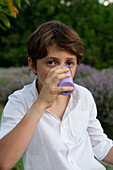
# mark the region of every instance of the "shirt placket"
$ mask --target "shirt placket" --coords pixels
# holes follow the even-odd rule
[[[68,119],[66,119],[62,122],[61,123],[61,139],[66,146],[67,146],[67,155],[66,156],[67,160],[72,168],[74,170],[81,170],[74,162],[74,161],[71,155],[71,151],[73,146],[72,145],[70,141],[69,142],[68,133],[67,127],[68,129],[67,125],[68,127]]]

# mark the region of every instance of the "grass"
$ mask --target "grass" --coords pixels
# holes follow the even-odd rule
[[[100,163],[107,169],[105,170],[113,170],[113,165],[111,165],[107,163],[101,161]]]
[[[13,170],[24,170],[22,161],[22,157],[12,169]],[[111,165],[101,161],[100,163],[107,168],[105,169],[107,170],[113,170],[113,165]],[[0,105],[0,119],[1,117],[2,111],[4,106],[2,105]]]
[[[13,170],[24,170],[23,166],[22,157],[12,169]]]

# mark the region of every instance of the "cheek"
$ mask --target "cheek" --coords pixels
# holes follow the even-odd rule
[[[43,82],[44,82],[48,74],[49,70],[50,69],[42,68],[40,74],[40,80],[41,78]]]
[[[43,71],[43,74],[45,78],[47,77],[49,70],[47,70],[47,69]]]

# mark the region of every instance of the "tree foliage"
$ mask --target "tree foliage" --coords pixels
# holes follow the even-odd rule
[[[1,29],[6,30],[6,27],[10,28],[11,26],[10,21],[10,17],[12,17],[16,18],[18,13],[19,13],[19,10],[17,10],[21,8],[21,0],[14,0],[16,1],[10,0],[0,0],[0,28],[3,28]],[[29,5],[30,5],[29,0],[24,0],[24,2],[28,4]]]
[[[47,21],[52,20],[59,20],[73,27],[77,31],[83,42],[85,49],[85,58],[84,63],[86,63],[96,67],[97,68],[111,67],[113,64],[113,41],[112,43],[113,37],[113,5],[105,6],[98,3],[98,0],[90,1],[92,0],[50,0],[48,3],[47,0],[38,0],[34,2],[32,0],[28,0],[30,5],[27,5],[23,0],[21,3],[21,9],[15,21],[12,17],[10,20],[12,27],[5,32],[1,30],[0,34],[1,38],[0,43],[1,48],[0,51],[0,66],[6,66],[4,67],[13,66],[17,66],[26,65],[27,63],[26,43],[27,39],[31,32],[32,32],[41,24]]]

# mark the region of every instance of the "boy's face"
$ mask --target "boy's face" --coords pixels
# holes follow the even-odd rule
[[[72,77],[74,77],[77,65],[77,59],[75,55],[74,54],[70,54],[69,52],[61,50],[60,48],[55,45],[51,46],[48,50],[48,55],[45,57],[41,59],[38,59],[37,62],[37,69],[35,69],[35,73],[37,73],[38,81],[38,90],[40,91],[43,85],[47,75],[50,70],[51,69],[57,65],[66,65],[71,68],[72,73]],[[33,69],[32,71],[34,71]]]

